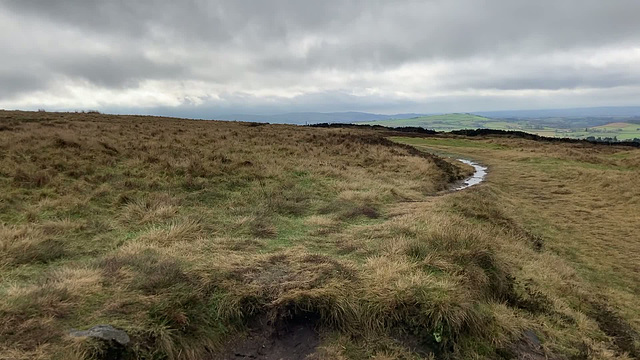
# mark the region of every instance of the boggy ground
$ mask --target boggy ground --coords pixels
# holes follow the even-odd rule
[[[638,207],[637,189],[624,190],[628,174],[638,174],[638,152],[607,148],[606,153],[580,160],[581,149],[516,140],[447,139],[427,145],[471,155],[491,166],[488,183],[457,193],[442,194],[450,182],[468,175],[471,169],[392,142],[368,130],[316,128],[91,114],[0,112],[0,275],[0,359],[104,359],[105,344],[67,336],[68,330],[106,323],[125,330],[133,340],[121,357],[153,359],[279,358],[338,359],[496,358],[621,359],[637,356],[637,295],[631,287],[637,274],[601,273],[606,265],[593,264],[593,250],[580,242],[582,228],[561,228],[563,216],[574,217],[573,212],[558,208],[545,216],[533,194],[542,194],[547,162],[597,170],[613,191],[624,191],[633,198],[615,206],[619,212],[602,219],[602,227],[613,231],[610,221],[625,213],[629,223],[619,225],[618,236],[635,224],[632,211]],[[613,236],[597,243],[597,234],[588,240],[596,246],[612,243],[618,249],[598,250],[608,262],[632,271],[633,263],[618,264],[617,253],[632,259],[637,248]],[[574,189],[574,183],[559,176],[552,181],[561,191],[579,191],[592,200],[600,189],[592,181]],[[596,232],[600,211],[583,224]],[[538,171],[540,183],[524,181]],[[519,198],[517,186],[528,187],[528,193]],[[527,161],[519,161],[519,153],[530,153]],[[607,196],[614,203],[624,195]]]

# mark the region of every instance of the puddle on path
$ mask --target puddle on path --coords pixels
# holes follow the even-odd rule
[[[459,191],[478,184],[484,181],[485,177],[487,173],[487,167],[481,165],[472,161],[464,159],[456,159],[461,162],[470,165],[475,169],[474,174],[470,177],[455,185],[452,189],[454,191]]]

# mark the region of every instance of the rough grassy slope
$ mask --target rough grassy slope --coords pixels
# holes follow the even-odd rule
[[[509,154],[532,153],[531,158],[555,159],[561,150],[576,158],[579,151],[567,148],[539,149],[536,142],[516,141],[511,145],[492,140],[478,142],[468,153],[482,152],[492,167],[489,182],[464,192],[434,197],[450,181],[469,171],[363,131],[99,115],[0,112],[0,187],[0,275],[0,359],[56,358],[60,359],[105,358],[104,347],[99,343],[67,337],[67,330],[108,323],[128,331],[133,343],[121,356],[130,358],[173,359],[227,358],[238,354],[268,359],[284,354],[296,358],[334,359],[497,358],[627,358],[623,351],[633,351],[637,324],[629,320],[632,315],[608,308],[592,313],[581,296],[593,290],[574,263],[551,251],[545,223],[531,223],[525,215],[536,215],[530,202],[503,195],[513,183],[497,181],[497,175],[520,169],[508,162],[489,162],[492,152],[511,146]],[[614,161],[638,167],[637,157],[631,152]],[[610,336],[599,324],[624,330]],[[458,148],[473,140],[458,139]]]
[[[581,358],[638,358],[640,354],[640,268],[640,237],[637,232],[640,227],[640,190],[636,184],[640,175],[640,150],[629,147],[604,146],[582,143],[535,142],[496,136],[481,138],[445,137],[393,139],[430,151],[440,151],[460,154],[488,164],[491,170],[488,183],[473,191],[448,197],[449,206],[461,215],[479,222],[501,227],[530,244],[535,254],[510,251],[506,248],[499,252],[515,266],[512,274],[523,289],[541,304],[532,320],[556,353],[572,354]]]
[[[448,183],[467,172],[439,159],[364,132],[308,129],[298,127],[80,114],[2,112],[0,136],[0,255],[0,358],[42,358],[99,357],[100,348],[88,341],[73,341],[66,336],[67,330],[107,323],[126,330],[134,340],[129,354],[149,358],[198,358],[221,349],[224,342],[256,317],[269,317],[280,322],[304,310],[313,313],[318,322],[333,330],[355,328],[366,312],[358,306],[378,306],[388,294],[365,295],[368,258],[378,254],[354,245],[347,235],[386,221],[388,205],[402,201],[423,199],[445,188]],[[371,331],[378,331],[397,320],[393,312],[380,319],[372,318]]]

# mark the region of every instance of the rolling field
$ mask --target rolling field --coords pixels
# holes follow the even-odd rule
[[[587,128],[587,134],[582,136],[594,136],[611,137],[615,136],[619,139],[629,139],[640,138],[640,124],[624,123],[612,123],[608,124],[591,128]]]
[[[489,128],[502,129],[519,129],[519,125],[470,114],[465,114],[457,113],[455,114],[434,115],[407,119],[400,119],[384,120],[365,122],[359,122],[356,124],[369,125],[379,125],[393,127],[406,127],[413,126],[426,128],[439,131],[447,131],[465,129]]]
[[[548,137],[561,137],[583,139],[591,137],[596,138],[615,138],[619,140],[627,140],[640,139],[640,124],[621,122],[612,122],[608,124],[595,126],[581,126],[583,121],[571,126],[571,119],[545,119],[537,120],[513,119],[505,120],[488,118],[471,114],[446,114],[404,119],[383,120],[357,123],[364,125],[378,125],[392,127],[421,127],[433,130],[445,132],[464,129],[480,129],[513,130],[522,131]]]
[[[640,139],[640,124],[618,122],[603,125],[591,127],[566,129],[547,127],[541,130],[523,130],[543,136],[554,137],[564,137],[581,139],[594,138],[615,138],[619,140],[627,140]]]
[[[92,114],[0,112],[0,359],[226,359],[230,358],[349,359],[627,359],[640,357],[638,220],[640,193],[635,183],[640,173],[640,150],[580,144],[552,144],[515,139],[438,136],[430,138],[385,137],[365,129],[325,129],[294,126]],[[468,157],[490,166],[487,182],[460,192],[447,192],[451,184],[472,174],[469,166],[429,154],[434,151]],[[72,329],[87,330],[101,323],[126,331],[132,341],[125,346],[69,334]]]

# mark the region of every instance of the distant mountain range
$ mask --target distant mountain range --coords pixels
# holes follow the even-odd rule
[[[280,123],[304,125],[306,124],[329,123],[348,123],[394,119],[413,118],[424,114],[416,114],[412,113],[404,114],[385,115],[360,112],[333,112],[329,113],[311,112],[297,112],[295,113],[288,113],[272,115],[231,114],[229,115],[215,116],[219,120],[230,120],[256,122],[269,123]]]
[[[362,112],[293,112],[273,115],[247,114],[231,114],[215,116],[215,119],[268,123],[293,124],[301,125],[323,123],[355,123],[377,121],[383,121],[395,119],[408,119],[434,115],[445,115],[441,113],[435,113],[419,114],[415,113],[395,114],[388,115]],[[534,119],[557,118],[567,118],[567,120],[579,118],[600,118],[635,117],[640,118],[640,106],[627,106],[625,107],[604,107],[559,109],[525,110],[491,111],[468,112],[471,114],[496,119]]]

